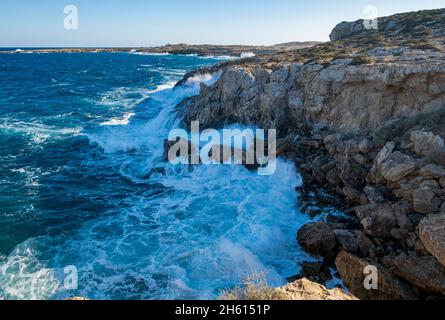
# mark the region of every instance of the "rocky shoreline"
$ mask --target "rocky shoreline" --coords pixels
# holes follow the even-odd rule
[[[208,45],[172,44],[156,47],[126,47],[104,48],[53,48],[31,49],[21,49],[0,51],[0,54],[40,53],[91,53],[124,52],[128,52],[144,54],[164,54],[189,55],[194,55],[206,57],[209,56],[220,56],[241,57],[253,55],[269,55],[281,51],[285,51],[311,47],[321,42],[309,41],[307,42],[298,42],[286,43],[269,46],[226,45]]]
[[[368,30],[363,27],[363,21],[339,24],[333,31],[330,42],[307,48],[283,51],[219,65],[210,69],[198,70],[186,76],[180,83],[186,83],[189,78],[201,73],[221,73],[219,80],[211,86],[201,85],[200,95],[185,100],[177,106],[185,127],[192,121],[199,120],[202,127],[219,127],[226,124],[237,123],[277,129],[281,139],[286,142],[286,156],[295,161],[304,180],[304,187],[297,192],[304,193],[322,188],[336,197],[342,197],[348,215],[347,219],[329,219],[325,222],[308,224],[299,230],[297,238],[301,246],[313,255],[324,259],[324,264],[304,266],[302,277],[309,275],[312,279],[322,283],[326,280],[322,273],[326,266],[335,266],[341,278],[352,294],[361,299],[443,299],[445,294],[445,28],[445,9],[400,14],[379,19],[379,30]],[[375,266],[378,271],[378,289],[368,290],[363,287],[365,266]]]

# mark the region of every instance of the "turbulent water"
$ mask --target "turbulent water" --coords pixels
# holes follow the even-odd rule
[[[298,262],[309,259],[296,244],[295,231],[309,219],[297,211],[295,187],[301,183],[293,164],[279,159],[277,173],[271,176],[259,176],[241,166],[197,166],[192,169],[168,164],[162,161],[162,145],[170,129],[179,126],[174,107],[182,98],[199,93],[199,81],[213,82],[216,78],[208,76],[189,82],[186,86],[174,89],[173,84],[187,72],[201,66],[217,63],[218,59],[192,56],[158,55],[140,55],[124,53],[92,53],[84,54],[0,54],[0,299],[60,299],[72,296],[82,296],[94,299],[197,299],[216,298],[222,289],[233,287],[243,278],[254,273],[264,273],[272,285],[280,285],[298,272]],[[66,266],[76,266],[78,274],[78,290],[67,290],[64,286]]]

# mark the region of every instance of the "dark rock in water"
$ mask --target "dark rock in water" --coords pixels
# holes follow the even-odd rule
[[[311,223],[306,225],[301,228],[298,232],[297,238],[299,243],[306,251],[315,256],[319,256],[330,259],[334,258],[336,253],[335,250],[337,246],[337,243],[334,231],[329,224],[320,222],[321,223]]]
[[[220,163],[224,163],[228,160],[225,156],[228,150],[232,156],[231,163],[239,162],[241,164],[246,168],[250,170],[255,170],[263,166],[258,160],[254,154],[253,159],[253,163],[248,157],[247,151],[238,149],[231,147],[219,145],[215,145],[216,150],[220,151],[219,155],[212,154],[212,149],[209,153],[209,158],[214,159],[220,162]],[[178,145],[187,150],[187,161],[192,164],[192,155],[194,154],[198,155],[199,151],[197,147],[192,144],[192,143],[185,139],[177,139],[177,141],[164,140],[164,150],[163,155],[164,161],[169,161],[169,153],[173,150],[178,153],[170,155],[175,158],[180,157]],[[202,159],[198,156],[197,163],[195,164],[202,164]],[[239,160],[237,155],[241,155],[240,156]],[[175,147],[175,150],[171,149]]]

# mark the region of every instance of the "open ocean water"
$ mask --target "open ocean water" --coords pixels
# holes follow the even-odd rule
[[[234,287],[243,277],[264,272],[271,285],[283,285],[287,277],[297,275],[299,262],[310,259],[298,246],[295,240],[296,230],[310,219],[297,211],[297,195],[294,189],[301,181],[292,163],[279,159],[277,172],[271,176],[259,176],[241,166],[198,166],[190,170],[186,167],[169,165],[162,160],[163,142],[171,129],[179,127],[174,106],[184,98],[199,93],[199,81],[210,83],[217,79],[210,76],[195,80],[182,87],[172,87],[187,71],[219,62],[220,58],[168,55],[147,55],[124,53],[88,53],[82,54],[0,54],[0,299],[61,299],[72,296],[81,296],[93,299],[215,299],[223,289]],[[64,269],[68,266],[76,266],[78,273],[78,290],[64,289]]]

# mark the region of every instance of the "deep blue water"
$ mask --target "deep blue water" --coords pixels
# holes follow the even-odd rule
[[[186,168],[170,166],[162,161],[162,144],[169,130],[178,126],[174,106],[185,97],[198,93],[199,81],[215,81],[210,76],[174,90],[171,86],[187,72],[198,67],[215,63],[219,59],[168,55],[156,56],[121,53],[92,53],[88,54],[0,54],[0,299],[59,299],[71,296],[82,296],[94,299],[191,299],[216,298],[222,289],[234,286],[244,277],[254,273],[265,273],[271,284],[279,285],[298,272],[298,262],[308,258],[295,244],[295,231],[308,219],[296,211],[297,196],[293,188],[301,182],[293,165],[280,159],[277,174],[262,177],[239,166],[200,166],[191,171]],[[63,286],[64,268],[71,265],[78,269],[78,290],[66,290]]]

